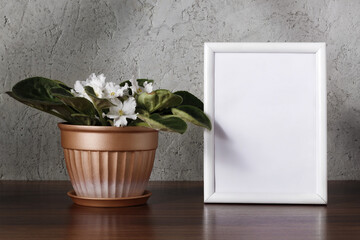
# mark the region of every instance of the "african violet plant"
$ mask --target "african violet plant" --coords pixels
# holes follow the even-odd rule
[[[37,109],[56,116],[64,120],[70,124],[80,125],[113,126],[121,127],[126,126],[141,126],[148,127],[159,130],[183,133],[186,131],[187,127],[186,121],[211,130],[211,123],[207,116],[203,113],[203,104],[197,97],[186,91],[171,92],[164,89],[153,90],[153,80],[145,79],[133,79],[125,81],[119,84],[112,82],[106,82],[103,74],[99,75],[91,74],[89,78],[85,81],[76,81],[73,88],[69,87],[61,81],[53,80],[41,77],[35,77],[26,79],[19,82],[7,94],[20,102]]]

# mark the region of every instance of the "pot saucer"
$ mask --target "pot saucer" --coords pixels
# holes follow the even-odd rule
[[[74,190],[70,190],[67,194],[72,200],[75,204],[84,206],[93,207],[126,207],[133,206],[142,205],[146,203],[148,199],[152,194],[150,191],[146,190],[144,191],[143,195],[139,196],[132,197],[116,198],[97,198],[83,197],[77,196]]]

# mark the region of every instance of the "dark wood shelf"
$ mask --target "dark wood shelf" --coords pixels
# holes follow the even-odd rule
[[[129,240],[134,239],[144,240],[149,239],[163,240],[180,239],[267,239],[286,240],[297,239],[301,240],[312,239],[360,239],[360,181],[329,181],[329,204],[325,206],[287,205],[253,205],[231,204],[203,204],[203,184],[199,182],[151,182],[148,189],[154,193],[147,205],[127,208],[93,208],[77,206],[67,197],[66,192],[72,188],[69,182],[48,182],[0,181],[0,240],[17,239],[125,239]]]

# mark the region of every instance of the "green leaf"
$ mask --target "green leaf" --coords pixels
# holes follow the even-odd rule
[[[190,122],[196,125],[207,128],[209,130],[211,130],[212,126],[211,127],[211,122],[204,112],[198,108],[193,106],[187,105],[183,105],[175,108],[172,108],[172,112],[174,115],[179,117],[186,121]]]
[[[72,88],[68,86],[62,82],[57,80],[52,80],[56,83],[58,83],[58,85],[66,90],[70,91]]]
[[[154,81],[155,80],[147,79],[137,79],[137,82],[140,87],[145,87],[144,84],[145,82],[149,83],[153,83]]]
[[[56,98],[50,93],[51,88],[55,87],[66,86],[65,84],[59,81],[55,81],[50,79],[39,77],[35,77],[31,78],[25,79],[19,82],[12,88],[12,92],[8,92],[8,95],[12,97],[22,103],[37,109],[48,113],[58,117],[66,121],[71,120],[71,114],[73,111]]]
[[[93,125],[97,125],[98,120],[89,116],[90,115],[75,113],[77,114],[72,114],[71,117],[75,120],[75,124],[84,125],[89,125],[87,126]]]
[[[37,102],[38,103],[44,105],[62,105],[62,102],[51,94],[51,88],[60,87],[59,81],[55,81],[50,79],[39,77],[32,77],[34,78],[29,78],[21,81],[16,84],[12,89],[12,91],[17,97],[23,99],[21,100],[29,101],[33,103]]]
[[[70,97],[74,97],[71,92],[61,87],[55,87],[50,89],[50,93],[54,96],[56,95],[60,95]]]
[[[52,87],[51,92],[54,96],[58,98],[66,105],[67,105],[71,107],[80,113],[87,115],[91,118],[95,118],[97,111],[94,106],[90,101],[85,98],[81,97],[74,97],[71,93],[66,90],[62,88],[53,88]]]
[[[84,98],[73,97],[70,91],[72,89],[60,81],[39,77],[33,77],[20,81],[13,87],[13,91],[6,93],[10,96],[22,103],[37,109],[48,113],[58,117],[72,124],[83,124],[88,125],[89,121],[94,124],[99,121],[95,117],[96,111],[92,103]],[[76,114],[83,115],[81,117]],[[88,115],[85,119],[84,115]]]
[[[196,107],[202,110],[203,110],[204,106],[203,107],[203,102],[198,98],[189,92],[185,91],[178,91],[173,94],[175,94],[181,96],[183,99],[183,103],[182,101],[181,105],[188,105]]]
[[[73,114],[77,111],[65,104],[58,98],[52,94],[52,89],[61,89],[67,96],[72,94],[67,90],[71,89],[63,83],[59,81],[40,77],[35,77],[31,78],[25,79],[19,82],[13,87],[12,92],[8,92],[9,95],[20,102],[37,109],[51,114],[63,119],[68,122],[74,124],[79,123],[70,116]]]
[[[150,93],[143,93],[138,96],[137,102],[139,105],[139,107],[144,108],[151,113],[155,112],[156,111],[161,111],[165,109],[177,106],[181,104],[182,102],[182,97],[178,95],[174,94],[167,90],[161,89],[160,89]]]
[[[64,120],[70,123],[72,123],[72,119],[71,114],[75,112],[70,108],[65,105],[61,105],[55,104],[57,105],[42,104],[36,101],[35,102],[24,100],[20,98],[12,92],[6,92],[9,96],[22,103],[26,105],[34,108],[47,113],[51,114]]]
[[[174,132],[183,133],[185,132],[187,128],[187,124],[180,118],[170,115],[161,116],[160,114],[154,113],[156,114],[152,114],[148,117],[144,116],[145,115],[138,114],[138,118],[139,118],[145,122],[149,126],[154,129],[158,130]]]
[[[137,108],[135,112],[145,116],[148,117],[150,116],[150,113],[144,109],[138,108]]]
[[[148,123],[141,121],[137,121],[139,122],[134,122],[133,121],[132,126],[137,126],[151,128],[151,127]]]
[[[105,99],[98,98],[95,93],[92,87],[89,86],[85,86],[84,88],[86,92],[92,100],[94,105],[97,112],[97,116],[99,117],[99,122],[100,120],[101,125],[105,126],[109,125],[105,118],[102,116],[103,110],[110,108],[111,106],[115,106],[109,100]]]
[[[136,118],[138,119],[132,121],[127,125],[130,126],[139,126],[151,128],[147,123],[143,121],[139,118]]]

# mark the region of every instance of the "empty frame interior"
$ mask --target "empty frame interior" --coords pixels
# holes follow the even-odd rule
[[[316,157],[316,54],[308,53],[215,53],[215,82],[214,86],[215,108],[214,116],[215,146],[215,187],[217,193],[275,193],[281,194],[297,193],[301,194],[316,193],[316,176],[317,172]]]

